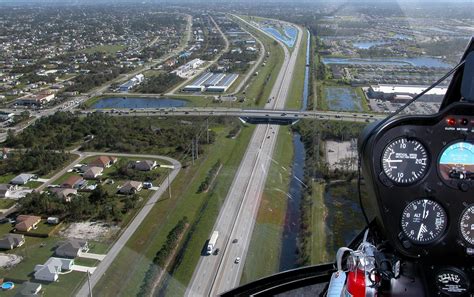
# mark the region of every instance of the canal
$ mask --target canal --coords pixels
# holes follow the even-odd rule
[[[107,97],[99,99],[91,107],[96,109],[119,108],[158,108],[181,107],[186,106],[188,102],[185,100],[166,98],[155,98],[133,97]]]

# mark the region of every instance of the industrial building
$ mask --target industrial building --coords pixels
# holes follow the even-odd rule
[[[429,86],[409,85],[393,85],[381,84],[379,85],[372,85],[368,88],[367,93],[368,97],[372,99],[377,99],[390,100],[394,102],[400,102],[402,103],[412,99],[415,96],[425,90]],[[444,96],[448,87],[435,87],[428,92],[422,96],[421,101],[440,101]]]
[[[125,83],[119,86],[119,91],[122,92],[126,92],[130,90],[137,85],[143,82],[144,80],[144,75],[142,74],[138,74],[131,79]]]
[[[44,91],[43,91],[36,94],[30,94],[23,97],[17,99],[14,103],[18,105],[31,106],[40,106],[49,102],[55,98],[55,94]]]
[[[212,92],[224,92],[228,90],[231,85],[235,82],[238,77],[238,74],[234,74],[216,73],[206,72],[199,77],[193,82],[191,84],[184,87],[182,91],[195,92],[201,92],[205,91]]]

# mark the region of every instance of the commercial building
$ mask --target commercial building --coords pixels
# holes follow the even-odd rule
[[[119,90],[121,92],[126,92],[130,90],[134,87],[138,85],[144,81],[144,75],[142,74],[138,74],[124,84],[120,85]]]
[[[201,92],[205,91],[212,92],[224,92],[228,90],[238,77],[238,74],[214,73],[208,72],[202,75],[189,85],[185,86],[182,91],[195,92]]]
[[[17,105],[34,106],[40,106],[49,102],[55,98],[55,94],[54,93],[42,92],[38,92],[40,93],[27,95],[16,100],[15,102]]]
[[[194,70],[198,68],[203,64],[206,62],[202,60],[197,58],[198,59],[194,59],[179,67],[173,71],[171,73],[175,74],[180,77],[183,78],[187,78],[192,76],[194,72]]]
[[[368,97],[372,99],[377,99],[390,100],[396,102],[405,102],[411,99],[425,90],[429,86],[402,85],[395,85],[381,84],[379,85],[372,85],[368,88],[367,93]],[[435,87],[425,94],[420,99],[423,101],[440,101],[444,96],[448,87]]]

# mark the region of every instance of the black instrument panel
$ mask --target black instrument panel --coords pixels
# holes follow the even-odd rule
[[[363,170],[370,171],[368,178],[371,207],[376,209],[376,220],[395,248],[404,255],[411,257],[439,256],[453,263],[446,258],[446,251],[467,257],[474,246],[474,117],[472,105],[468,107],[464,102],[452,105],[442,113],[430,116],[408,116],[392,119],[369,136],[362,161]]]

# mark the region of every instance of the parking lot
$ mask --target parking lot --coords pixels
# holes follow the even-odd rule
[[[406,114],[434,114],[439,110],[440,104],[439,102],[415,102],[408,107],[405,111]],[[369,99],[369,105],[371,109],[375,112],[384,113],[392,113],[396,111],[399,107],[403,106],[403,103],[394,103],[389,101],[377,99]]]

